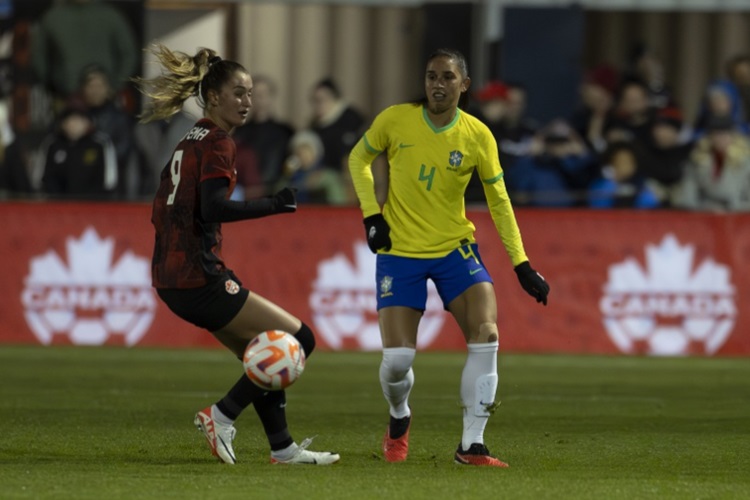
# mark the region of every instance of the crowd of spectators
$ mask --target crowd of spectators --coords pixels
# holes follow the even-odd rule
[[[138,123],[138,107],[148,108],[149,102],[136,105],[131,78],[138,73],[139,42],[123,12],[108,2],[96,0],[59,0],[43,13],[34,27],[30,50],[30,64],[37,84],[50,103],[35,102],[37,115],[53,116],[48,125],[42,120],[33,131],[17,135],[12,128],[7,103],[0,101],[0,198],[29,198],[92,200],[151,200],[173,148],[199,118],[183,110],[166,120]],[[364,129],[365,117],[347,103],[333,79],[325,78],[311,88],[309,98],[312,111],[307,127],[299,131],[276,116],[276,83],[261,75],[254,75],[253,108],[248,122],[234,131],[238,160],[238,184],[232,196],[237,200],[269,195],[288,185],[298,188],[300,202],[345,205],[356,203],[347,167],[348,154]]]
[[[238,188],[233,195],[238,199],[272,194],[286,185],[297,189],[299,203],[313,203],[334,205],[353,205],[356,199],[349,177],[348,153],[358,140],[366,124],[364,116],[344,99],[336,83],[331,78],[325,78],[313,86],[309,95],[312,115],[306,128],[298,130],[276,117],[276,84],[269,78],[262,76],[254,76],[253,107],[248,121],[234,131],[233,136],[237,145],[238,163],[242,168],[238,173]]]
[[[160,175],[174,147],[199,118],[183,110],[166,120],[139,124],[131,79],[137,72],[140,44],[123,13],[111,4],[97,0],[61,0],[50,7],[39,19],[31,39],[31,65],[37,83],[49,100],[49,111],[38,101],[36,114],[52,115],[49,126],[27,135],[20,141],[12,128],[7,103],[0,101],[0,198],[36,198],[88,200],[151,200],[159,181]],[[349,105],[332,79],[326,77],[311,88],[309,98],[312,113],[305,129],[297,130],[276,116],[276,83],[261,75],[254,75],[253,108],[247,123],[234,131],[238,160],[238,184],[232,196],[237,200],[272,194],[285,185],[298,188],[300,202],[345,205],[356,203],[347,167],[348,153],[364,131],[365,117]]]
[[[709,83],[705,89],[696,120],[689,121],[664,80],[661,62],[649,51],[641,49],[627,67],[599,66],[586,71],[580,87],[580,105],[572,116],[555,118],[548,123],[537,124],[524,116],[524,90],[521,86],[499,81],[490,82],[475,93],[473,112],[488,125],[497,138],[507,186],[515,206],[617,208],[674,208],[720,212],[750,210],[750,56],[739,55],[727,61],[725,77]],[[469,202],[482,202],[481,190],[475,181],[467,196]]]
[[[467,111],[479,117],[496,137],[506,183],[514,205],[535,207],[674,208],[720,211],[750,210],[750,56],[740,55],[727,61],[725,77],[707,84],[696,119],[688,121],[665,80],[661,61],[651,52],[641,47],[623,67],[603,65],[583,71],[578,109],[572,114],[540,124],[526,114],[527,100],[535,98],[521,85],[507,81],[491,81],[471,92]],[[32,57],[39,78],[53,98],[54,123],[32,151],[19,148],[8,125],[7,112],[0,108],[0,196],[35,196],[82,199],[150,200],[171,150],[198,118],[183,111],[165,121],[141,124],[124,98],[125,75],[133,74],[136,45],[125,22],[106,4],[90,0],[58,4],[42,19]],[[368,125],[368,118],[349,104],[332,78],[325,78],[311,87],[309,97],[311,112],[306,128],[296,129],[276,115],[277,88],[273,79],[254,74],[253,107],[248,122],[234,131],[238,160],[238,185],[232,197],[242,199],[268,195],[287,185],[297,188],[300,202],[339,205],[356,204],[347,166],[348,154]],[[58,47],[69,30],[83,30],[93,18],[107,20],[92,27],[88,36],[101,50],[87,51],[77,46]],[[481,182],[473,177],[465,195],[468,204],[485,202]],[[52,49],[71,54],[63,59],[49,55]],[[121,54],[118,66],[113,65],[111,53]]]

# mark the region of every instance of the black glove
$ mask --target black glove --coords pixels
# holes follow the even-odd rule
[[[363,220],[365,227],[368,246],[373,253],[377,253],[378,250],[383,249],[387,251],[391,249],[390,228],[382,214],[380,213],[367,217]]]
[[[542,276],[530,266],[529,262],[525,261],[515,267],[514,269],[517,275],[519,281],[524,290],[530,295],[535,298],[538,303],[540,302],[547,306],[547,298],[550,288],[548,284]]]
[[[296,189],[285,187],[271,197],[273,201],[275,213],[290,213],[295,212],[297,208],[296,194]]]

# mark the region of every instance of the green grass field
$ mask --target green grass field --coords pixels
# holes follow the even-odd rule
[[[312,448],[339,451],[342,461],[329,467],[271,465],[264,435],[252,409],[239,420],[235,449],[240,463],[233,467],[216,463],[192,422],[194,412],[220,397],[239,374],[239,364],[225,351],[98,348],[1,347],[0,352],[0,498],[132,498],[277,499],[281,498],[476,499],[500,498],[531,499],[750,498],[750,361],[743,359],[663,359],[616,357],[501,355],[499,400],[503,401],[484,434],[490,450],[511,464],[508,470],[462,467],[451,461],[461,432],[458,386],[463,354],[419,353],[415,366],[416,382],[411,401],[414,412],[410,456],[405,464],[384,463],[378,449],[387,420],[387,409],[377,379],[379,354],[315,352],[301,380],[287,392],[290,427],[297,440],[317,435]]]

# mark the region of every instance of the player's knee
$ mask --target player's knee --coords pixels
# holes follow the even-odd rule
[[[303,322],[298,332],[294,334],[296,338],[300,343],[304,351],[306,357],[310,356],[314,349],[316,344],[315,337],[313,331]]]
[[[382,380],[389,381],[401,380],[410,370],[414,361],[417,349],[404,347],[397,347],[395,348],[384,348],[380,369],[380,375]]]
[[[497,342],[499,338],[498,329],[497,324],[493,322],[486,322],[479,325],[477,336],[474,340],[474,342],[479,343],[484,343]]]

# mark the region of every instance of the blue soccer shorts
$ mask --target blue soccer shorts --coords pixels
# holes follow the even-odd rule
[[[424,259],[381,254],[377,255],[376,275],[377,285],[376,293],[378,310],[391,306],[403,306],[421,310],[425,310],[427,298],[427,279],[432,280],[445,307],[472,285],[482,282],[493,282],[481,259],[477,243],[461,246],[444,257]]]

